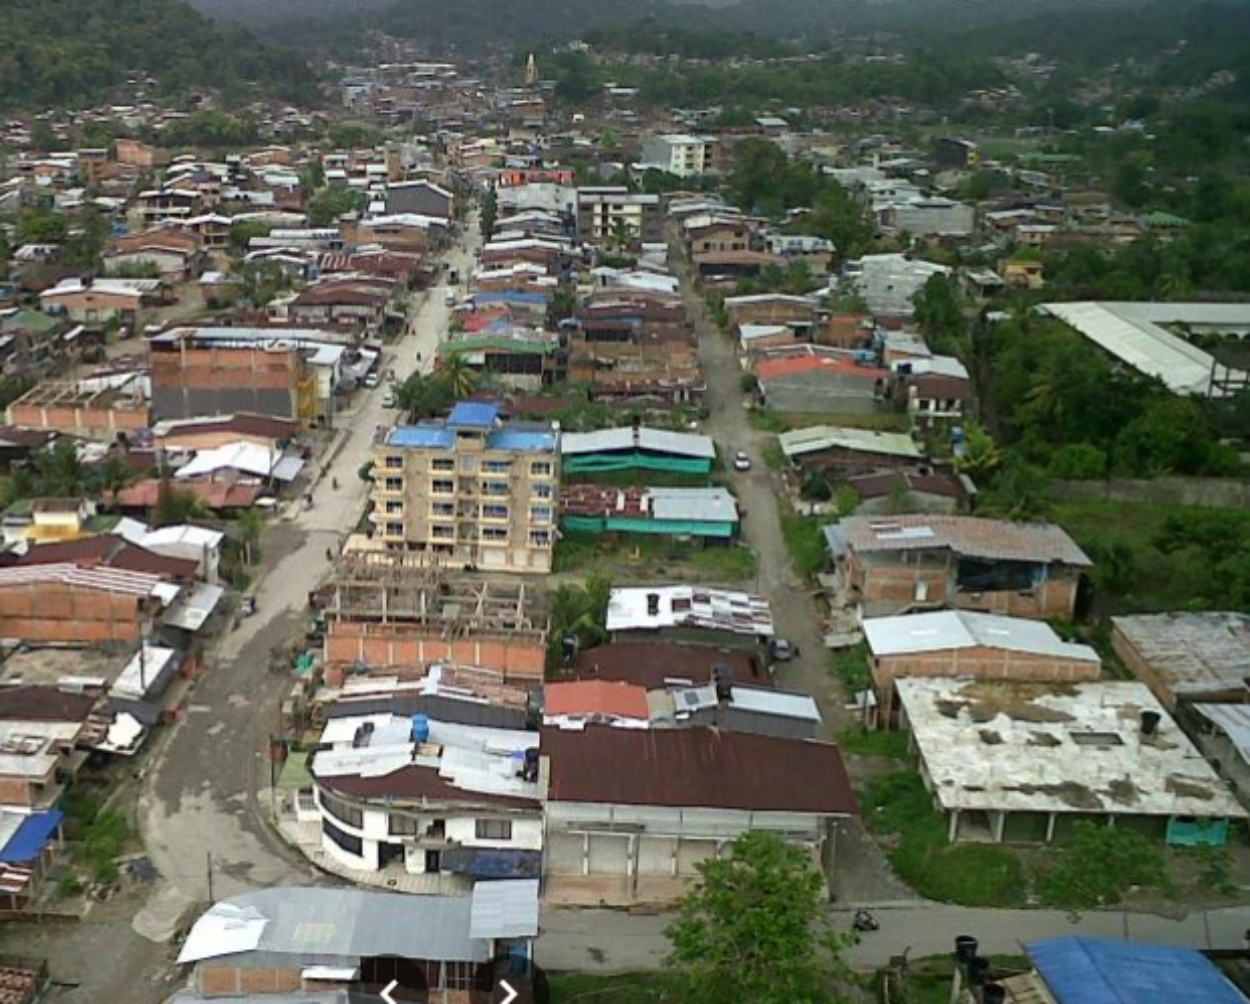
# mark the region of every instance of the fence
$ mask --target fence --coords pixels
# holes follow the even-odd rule
[[[1071,502],[1104,501],[1221,508],[1250,508],[1250,482],[1226,479],[1163,476],[1153,479],[1114,479],[1103,481],[1085,481],[1057,480],[1051,482],[1050,493],[1057,500]]]

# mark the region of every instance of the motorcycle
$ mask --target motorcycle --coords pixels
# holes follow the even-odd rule
[[[855,933],[864,933],[879,931],[879,923],[873,915],[866,909],[860,908],[854,912],[852,920],[852,928]]]

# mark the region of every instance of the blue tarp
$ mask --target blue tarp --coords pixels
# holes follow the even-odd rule
[[[1025,949],[1058,1004],[1144,1004],[1150,1002],[1173,1004],[1247,1004],[1247,1000],[1222,974],[1212,962],[1198,952],[1190,949],[1094,938],[1072,936],[1028,943]]]
[[[441,867],[451,873],[466,875],[476,879],[497,879],[537,878],[541,869],[541,852],[528,850],[483,849],[463,847],[457,847],[444,851],[440,860]]]
[[[489,429],[495,424],[501,409],[497,402],[463,401],[456,404],[453,408],[448,419],[448,426]]]
[[[470,298],[475,303],[481,304],[514,302],[541,305],[546,304],[548,298],[545,294],[505,291],[499,292],[481,292],[473,293]]]
[[[0,862],[17,865],[26,864],[39,858],[57,830],[63,818],[63,814],[59,809],[33,814],[24,820],[0,852]]]
[[[451,448],[455,443],[455,433],[443,425],[418,425],[416,426],[398,426],[392,429],[387,437],[386,444],[397,447],[428,448]]]
[[[488,437],[486,445],[488,449],[503,450],[522,452],[553,452],[557,441],[553,433],[544,430],[502,429],[494,432]]]

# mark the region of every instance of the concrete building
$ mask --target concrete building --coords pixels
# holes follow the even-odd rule
[[[1247,700],[1246,680],[1250,675],[1250,615],[1237,612],[1170,612],[1158,614],[1112,617],[1112,644],[1117,655],[1139,680],[1149,686],[1156,699],[1173,713],[1183,704],[1242,703]]]
[[[924,781],[948,820],[949,839],[1047,843],[1071,836],[1076,821],[1115,822],[1176,846],[1224,846],[1232,822],[1248,816],[1224,782],[1141,682],[1087,682],[1062,686],[949,679],[907,679],[897,681],[903,727],[908,728]]]
[[[863,623],[880,723],[890,725],[896,706],[896,685],[900,679],[922,677],[963,677],[991,680],[1064,683],[1098,680],[1102,662],[1092,647],[1064,642],[1047,623],[957,610],[889,617],[866,618]]]
[[[544,868],[547,902],[594,904],[671,903],[697,876],[697,863],[722,853],[726,845],[748,829],[772,831],[809,852],[813,863],[830,876],[834,865],[834,833],[838,823],[859,812],[838,747],[830,744],[700,728],[644,730],[593,725],[579,731],[543,729],[542,752],[548,771]]]
[[[146,316],[145,312],[158,305],[162,296],[162,285],[160,279],[128,279],[122,278],[94,279],[88,278],[66,278],[55,286],[39,294],[41,309],[47,313],[60,314],[73,321],[98,328],[114,320],[135,330]]]
[[[682,178],[694,177],[711,173],[714,168],[716,139],[710,136],[683,134],[666,134],[644,138],[642,145],[641,165],[645,168],[654,168]]]
[[[474,568],[540,573],[551,572],[556,520],[555,510],[559,475],[558,433],[548,427],[505,426],[500,419],[500,406],[492,403],[461,402],[446,421],[396,427],[374,450],[373,522],[377,536],[388,548],[419,552],[430,560]]]
[[[1073,618],[1081,575],[1092,562],[1060,527],[1052,524],[1030,524],[957,516],[903,515],[889,517],[851,516],[823,529],[845,599],[869,616],[945,606],[1033,619]]]
[[[193,418],[246,412],[305,423],[318,415],[320,394],[318,375],[310,360],[310,353],[289,329],[203,329],[191,327],[171,329],[148,340],[153,410],[161,419]],[[298,328],[304,337],[316,333]]]
[[[876,316],[910,317],[914,312],[912,299],[931,277],[938,275],[949,276],[952,270],[948,267],[911,258],[903,254],[874,254],[846,264],[845,280],[853,291],[862,297],[869,311]]]
[[[538,877],[543,831],[538,776],[538,733],[476,726],[384,713],[330,718],[309,765],[313,780],[313,799],[297,803],[298,819],[321,827],[321,852],[330,859],[326,866],[373,873],[394,872],[398,881],[405,876],[426,876],[425,883],[405,884],[406,891],[432,893],[468,890],[474,879],[496,876]]]
[[[450,219],[455,213],[455,199],[451,192],[427,180],[395,182],[386,185],[384,197],[386,215],[412,214],[445,219]]]
[[[895,235],[905,234],[921,238],[964,237],[970,235],[975,230],[975,211],[973,207],[950,199],[939,197],[920,197],[888,202],[876,209],[877,223],[883,233]]]
[[[67,643],[125,646],[137,641],[162,603],[162,594],[172,597],[180,590],[153,573],[110,568],[84,568],[68,563],[0,568],[0,636],[45,644]]]
[[[663,242],[663,221],[659,194],[631,193],[624,186],[604,186],[600,187],[579,188],[577,195],[577,233],[582,241],[592,243],[611,243],[620,235],[631,235],[628,244]]]

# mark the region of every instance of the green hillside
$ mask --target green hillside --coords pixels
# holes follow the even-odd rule
[[[301,56],[265,47],[240,30],[220,27],[178,0],[3,0],[0,37],[0,106],[7,110],[81,106],[99,100],[137,74],[156,77],[160,94],[170,96],[193,90],[217,90],[230,99],[243,100],[259,94],[295,100],[315,95],[314,77]]]

